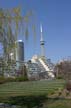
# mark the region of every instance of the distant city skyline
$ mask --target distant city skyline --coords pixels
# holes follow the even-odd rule
[[[34,38],[31,28],[29,28],[29,39],[27,43],[24,39],[24,36],[19,35],[19,39],[23,39],[23,40],[25,44],[25,58],[26,60],[31,59],[33,55],[38,54],[36,55],[40,55],[40,34],[41,36],[40,29],[40,25],[42,22],[43,32],[43,36],[45,43],[45,53],[46,57],[51,59],[53,63],[54,61],[55,63],[62,59],[66,57],[71,56],[71,48],[70,50],[71,42],[71,0],[5,0],[7,1],[3,0],[0,0],[0,8],[9,9],[11,9],[15,7],[21,6],[22,14],[23,15],[27,14],[25,13],[31,10],[33,11],[35,16],[33,17],[36,18],[31,21],[34,22],[35,22],[36,28],[36,40],[34,43]]]

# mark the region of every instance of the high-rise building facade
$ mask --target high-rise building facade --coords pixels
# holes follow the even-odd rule
[[[16,51],[16,61],[20,62],[23,61],[24,61],[24,42],[22,40],[18,40],[16,44],[17,44]]]

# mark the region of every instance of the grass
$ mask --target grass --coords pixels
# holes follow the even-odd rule
[[[65,81],[63,80],[44,80],[42,81],[37,81],[23,82],[13,82],[2,84],[0,86],[0,97],[4,97],[15,96],[20,96],[35,95],[41,95],[46,94],[46,95],[50,94],[54,92],[60,88],[62,89],[65,83]]]
[[[52,103],[51,100],[48,104],[48,101],[46,104],[46,108],[47,108],[48,105],[48,108],[71,108],[71,99],[60,99],[58,100],[54,100]]]
[[[36,104],[37,106],[38,102],[40,105],[40,102],[43,103],[44,103],[44,104],[43,108],[71,108],[71,99],[57,98],[59,97],[55,98],[51,98],[53,97],[48,98],[49,93],[50,95],[50,96],[54,93],[59,89],[63,89],[65,82],[64,80],[44,80],[42,81],[38,81],[22,82],[11,82],[3,84],[0,85],[0,102],[4,102],[8,101],[11,102],[11,100],[9,100],[9,96],[11,98],[13,98],[12,101],[13,102],[15,103],[15,101],[17,101],[16,103],[19,102],[19,98],[20,100],[21,99],[20,103],[23,103],[23,101],[27,103],[25,104],[28,105],[34,106]],[[39,101],[39,100],[41,96],[39,95],[43,95],[42,97],[46,96],[47,97],[43,99],[42,98],[43,102],[42,101]],[[30,108],[28,107],[30,106],[26,107],[26,108]],[[32,108],[34,107],[29,107]],[[45,102],[43,101],[45,100]],[[20,95],[20,98],[19,97]]]

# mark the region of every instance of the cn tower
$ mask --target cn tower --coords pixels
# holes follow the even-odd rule
[[[45,43],[43,39],[42,26],[43,25],[40,25],[40,29],[41,35],[40,41],[41,53],[41,57],[45,57],[45,48],[44,47]]]

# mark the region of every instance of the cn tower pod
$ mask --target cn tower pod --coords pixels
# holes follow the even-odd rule
[[[40,25],[40,42],[41,54],[42,57],[45,56],[45,47],[44,49],[45,41],[43,39],[43,34],[42,25]]]

